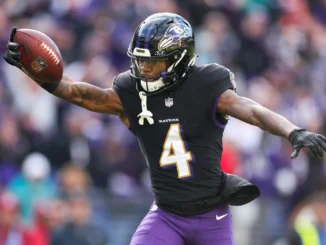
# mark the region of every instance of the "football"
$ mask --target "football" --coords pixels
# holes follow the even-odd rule
[[[21,53],[20,60],[23,66],[22,69],[27,75],[38,82],[53,83],[58,82],[62,79],[63,71],[63,63],[61,55],[59,50],[57,46],[52,39],[43,33],[35,30],[29,29],[18,29],[14,37],[14,42],[19,44],[17,51]]]

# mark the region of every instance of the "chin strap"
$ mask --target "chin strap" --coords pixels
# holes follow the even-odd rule
[[[194,64],[196,60],[197,56],[196,53],[193,58],[189,61],[187,68],[188,71]],[[187,72],[183,73],[182,77],[183,77],[187,74],[185,73]]]
[[[147,111],[147,97],[145,93],[146,92],[139,92],[139,96],[141,100],[141,102],[142,112],[136,117],[140,117],[139,119],[139,123],[140,125],[144,125],[144,119],[146,119],[150,125],[154,124],[153,115],[148,109]]]

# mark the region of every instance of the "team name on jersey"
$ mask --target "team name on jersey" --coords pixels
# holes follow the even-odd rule
[[[170,119],[163,119],[159,120],[161,119],[158,120],[160,124],[161,123],[166,123],[175,122],[179,122],[179,119],[177,118],[174,118]]]

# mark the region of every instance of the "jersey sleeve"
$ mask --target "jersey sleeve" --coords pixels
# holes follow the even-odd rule
[[[131,123],[132,121],[130,117],[132,114],[133,109],[132,105],[134,104],[133,99],[137,94],[132,82],[129,71],[120,74],[115,77],[114,78],[112,87],[113,89],[118,95],[127,115],[130,122],[130,126],[129,130],[133,133],[134,133],[134,129],[132,124]]]
[[[137,97],[138,95],[138,94],[135,86],[131,78],[129,70],[116,76],[113,81],[113,87],[112,85],[113,90],[117,93],[122,103],[126,110],[129,102],[130,104],[130,98],[136,95]]]
[[[135,92],[135,85],[134,87],[132,81],[129,70],[118,75],[114,78],[113,84],[113,88],[115,91],[120,90],[118,91],[124,90],[127,92]]]
[[[206,80],[208,81],[208,85],[206,89],[205,96],[208,100],[208,108],[213,108],[211,109],[212,113],[211,116],[214,123],[218,126],[224,128],[228,121],[228,116],[222,115],[217,112],[217,108],[221,95],[227,90],[231,90],[236,91],[236,85],[233,72],[225,67],[218,64],[210,64],[205,68],[207,72],[203,73],[206,75]]]
[[[230,89],[236,92],[237,85],[236,85],[234,73],[232,72],[227,68],[221,65],[214,63],[209,66],[210,72],[211,80],[213,84],[210,84],[215,88],[211,88],[217,93],[217,96],[219,96],[225,91],[229,89]]]

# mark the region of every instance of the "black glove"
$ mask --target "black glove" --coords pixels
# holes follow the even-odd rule
[[[19,52],[17,52],[17,47],[18,49],[19,44],[14,42],[14,37],[16,33],[16,28],[13,28],[10,37],[10,39],[7,46],[7,50],[4,58],[6,62],[10,64],[11,65],[18,67],[20,70],[22,66],[22,65],[19,59],[21,57],[21,53]]]
[[[291,158],[296,158],[300,152],[301,148],[306,147],[310,150],[314,157],[317,157],[322,158],[323,156],[323,151],[326,151],[326,137],[322,135],[310,132],[304,129],[295,129],[290,133],[289,138],[294,150],[292,154],[291,153]]]

